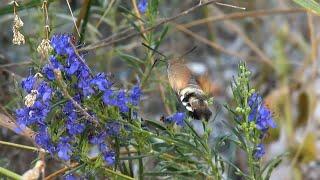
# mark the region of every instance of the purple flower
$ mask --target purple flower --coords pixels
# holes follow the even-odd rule
[[[106,75],[103,73],[99,73],[94,77],[93,78],[90,83],[92,84],[90,85],[94,85],[97,86],[100,91],[104,91],[108,89],[109,87],[110,89],[111,83],[106,79]]]
[[[109,136],[118,136],[120,133],[120,127],[121,129],[120,123],[116,122],[110,122],[105,125],[106,129],[106,134]]]
[[[117,99],[117,106],[120,110],[122,112],[128,112],[129,110],[128,106],[127,105],[128,100],[124,91],[125,90],[121,90],[118,92]]]
[[[43,67],[42,72],[45,76],[46,76],[48,80],[52,80],[51,81],[55,79],[55,75],[52,67],[48,64],[47,64]]]
[[[258,144],[256,148],[255,149],[255,153],[254,154],[255,158],[259,159],[260,158],[265,154],[265,148],[263,144]]]
[[[33,76],[28,76],[28,77],[23,79],[21,83],[22,88],[28,93],[30,93],[33,88],[34,84],[35,86],[36,78]]]
[[[71,173],[69,174],[67,174],[64,178],[64,180],[76,180],[80,179],[78,178]]]
[[[115,153],[112,151],[107,151],[103,153],[103,158],[106,163],[108,166],[112,166],[115,162]]]
[[[90,79],[83,79],[81,80],[80,80],[78,84],[78,88],[80,88],[81,89],[84,96],[86,97],[91,95],[95,92],[94,91],[90,85]]]
[[[35,137],[35,141],[39,146],[48,151],[52,154],[53,154],[55,150],[55,146],[53,144],[49,134],[48,135],[47,128],[43,127],[40,129],[42,129]]]
[[[147,9],[148,5],[148,0],[140,0],[138,4],[138,8],[141,13],[145,13]]]
[[[104,143],[106,137],[106,133],[104,132],[99,133],[98,135],[91,137],[89,141],[91,141],[89,142],[96,145]]]
[[[54,69],[58,69],[62,71],[64,70],[64,68],[62,64],[58,61],[56,57],[51,55],[49,58],[50,63],[53,67]]]
[[[85,128],[85,125],[81,123],[69,121],[67,121],[66,126],[69,134],[71,135],[75,135],[79,134],[83,132]]]
[[[112,90],[110,89],[106,89],[104,93],[102,99],[105,105],[109,105],[114,106],[117,104],[115,97],[114,99],[114,94]]]
[[[37,88],[38,92],[38,99],[39,97],[42,98],[42,101],[45,102],[49,101],[51,98],[52,93],[52,89],[49,87],[47,83],[43,82],[42,81],[39,85],[38,90]]]
[[[170,116],[165,118],[164,122],[167,123],[174,123],[180,126],[184,126],[184,120],[186,116],[185,113],[179,112],[177,113],[176,113]]]
[[[248,105],[250,106],[251,110],[250,114],[249,115],[249,121],[255,121],[257,129],[262,130],[260,131],[265,132],[270,128],[268,127],[274,128],[277,126],[273,120],[272,115],[270,111],[263,103],[262,98],[259,94],[255,93],[248,99]]]
[[[81,62],[77,59],[76,55],[74,55],[70,57],[67,60],[67,64],[66,71],[68,75],[72,75],[80,68],[81,64]]]
[[[139,86],[138,85],[134,86],[131,90],[130,101],[132,105],[137,106],[140,100],[140,98],[142,94],[142,92]]]
[[[61,56],[67,55],[71,56],[72,55],[75,53],[74,50],[74,49],[71,43],[71,35],[65,34],[60,34],[52,36],[51,40],[51,44],[53,48],[58,55],[63,55]]]
[[[58,156],[61,159],[66,161],[69,160],[72,153],[71,146],[69,143],[71,139],[69,138],[71,137],[60,137],[60,140],[57,146]]]

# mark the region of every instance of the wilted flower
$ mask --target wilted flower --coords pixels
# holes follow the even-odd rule
[[[12,29],[13,33],[13,41],[12,39],[13,44],[18,44],[16,45],[24,44],[25,42],[24,36],[20,33],[19,29],[22,27],[23,27],[23,22],[17,14],[15,14],[14,17],[13,25]]]
[[[50,40],[48,39],[43,39],[37,48],[37,52],[43,57],[47,57],[52,50],[53,49],[50,44]]]

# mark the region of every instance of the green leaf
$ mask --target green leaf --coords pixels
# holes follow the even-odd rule
[[[320,7],[319,3],[315,2],[317,1],[311,0],[293,0],[294,2],[307,9],[317,14],[320,14]]]
[[[267,173],[265,177],[264,176],[264,180],[268,180],[270,177],[272,172],[281,162],[284,156],[286,156],[290,153],[284,153],[280,155],[279,155],[267,163],[263,169],[261,173],[262,176],[265,172]]]
[[[0,167],[0,174],[6,175],[5,176],[10,178],[11,179],[18,179],[16,180],[22,179],[22,176],[19,175],[7,169]]]
[[[240,146],[240,148],[246,149],[246,145],[247,146],[245,141],[243,137],[239,131],[238,133],[238,130],[230,125],[226,121],[222,121],[233,133],[234,134],[235,134],[241,143]],[[238,145],[240,144],[235,144]]]
[[[167,128],[164,126],[158,121],[156,121],[144,119],[144,123],[152,126],[161,130],[167,131]]]
[[[158,4],[159,4],[158,0],[152,0],[149,7],[148,7],[152,15],[155,16],[157,14],[158,10]]]
[[[117,55],[121,57],[121,59],[128,63],[128,65],[129,65],[134,68],[139,72],[137,73],[143,74],[143,73],[140,67],[141,67],[142,63],[143,64],[145,63],[138,58],[128,54],[122,53],[121,51],[117,50],[116,53],[117,51]]]

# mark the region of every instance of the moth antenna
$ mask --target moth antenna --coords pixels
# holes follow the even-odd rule
[[[154,52],[155,52],[160,55],[164,57],[166,59],[168,59],[168,57],[162,53],[157,50],[142,42],[142,45],[151,50]]]
[[[180,59],[193,52],[197,47],[198,46],[193,46],[192,48],[188,50],[179,57],[178,59]]]

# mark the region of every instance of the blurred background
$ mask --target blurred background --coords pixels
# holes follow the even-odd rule
[[[284,152],[291,152],[272,174],[272,179],[320,179],[320,99],[319,56],[320,28],[320,16],[307,12],[300,6],[289,0],[228,0],[220,2],[238,7],[213,4],[203,7],[166,24],[168,31],[158,49],[162,53],[169,57],[178,57],[196,45],[196,49],[184,57],[188,65],[195,73],[208,76],[204,81],[211,91],[211,95],[215,98],[214,112],[219,112],[212,136],[217,136],[228,132],[219,126],[219,119],[228,119],[228,112],[220,106],[225,102],[229,102],[232,96],[230,85],[232,79],[237,73],[237,66],[240,61],[245,61],[252,72],[252,86],[264,96],[266,105],[272,110],[278,128],[272,130],[266,139],[267,148],[265,161]],[[18,86],[22,78],[29,74],[29,66],[41,64],[41,59],[36,52],[37,46],[45,36],[44,29],[44,18],[41,6],[42,1],[32,0],[18,1],[22,9],[17,12],[24,23],[21,33],[25,36],[26,44],[18,46],[12,44],[12,35],[13,11],[9,0],[4,0],[0,5],[0,110],[2,114],[14,114],[14,110],[21,104],[23,98]],[[139,17],[134,16],[134,0],[69,0],[70,7],[76,20],[74,21],[66,1],[58,0],[51,0],[49,6],[49,18],[51,33],[73,33],[77,39],[77,32],[74,24],[78,25],[80,31],[84,33],[83,40],[79,48],[99,41],[114,34],[131,27],[132,22],[140,22]],[[134,64],[130,64],[124,54],[133,56],[143,60],[147,48],[141,45],[142,38],[138,35],[110,45],[86,51],[86,61],[93,70],[112,73],[118,84],[127,87],[141,80]],[[140,106],[140,113],[142,117],[155,119],[173,113],[172,102],[177,102],[168,85],[165,64],[159,63],[148,80],[144,89],[144,96]],[[38,155],[29,151],[14,149],[8,146],[0,145],[0,165],[21,174],[30,168],[31,163]],[[159,6],[159,19],[173,16],[200,3],[195,0],[161,0]],[[4,127],[0,127],[0,140],[22,144],[33,145],[27,139],[16,134]],[[240,151],[229,155],[241,165]],[[57,169],[58,164],[50,163],[49,172]],[[231,151],[229,146],[224,153],[227,157]],[[85,31],[80,24],[82,19],[86,24]],[[156,32],[165,26],[161,26],[153,31]]]

